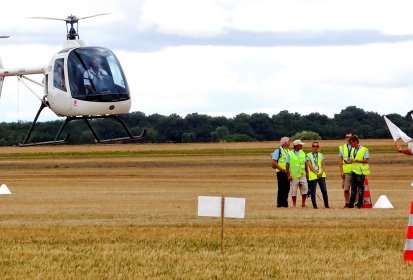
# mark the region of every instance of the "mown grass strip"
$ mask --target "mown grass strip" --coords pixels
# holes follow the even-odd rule
[[[264,155],[266,156],[273,152],[273,149],[265,148],[246,148],[244,149],[199,149],[177,150],[155,150],[133,151],[115,151],[107,150],[109,151],[79,152],[43,152],[21,153],[10,153],[0,154],[0,158],[10,159],[17,158],[55,158],[59,157],[72,158],[81,158],[124,157],[147,156],[175,157],[184,156],[225,156],[248,155]],[[391,146],[374,146],[369,147],[370,153],[382,153],[391,152],[395,149]],[[320,151],[325,154],[334,154],[338,153],[338,147],[325,147]],[[304,148],[304,152],[310,152],[309,148]]]

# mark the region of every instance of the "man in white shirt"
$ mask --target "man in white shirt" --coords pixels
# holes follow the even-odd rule
[[[105,84],[105,80],[109,77],[108,73],[103,69],[101,67],[101,62],[102,62],[100,58],[94,58],[90,67],[85,71],[83,76],[84,80],[84,85],[87,90],[87,94],[98,92],[100,92],[105,89],[104,88]]]

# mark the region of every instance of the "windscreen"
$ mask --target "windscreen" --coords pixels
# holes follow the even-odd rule
[[[72,97],[77,99],[89,101],[102,102],[106,102],[121,101],[130,99],[130,95],[126,79],[119,63],[117,59],[111,51],[105,48],[91,47],[77,48],[71,51],[68,57],[68,72]]]

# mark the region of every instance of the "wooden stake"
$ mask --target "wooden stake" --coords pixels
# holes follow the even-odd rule
[[[225,204],[225,199],[223,195],[222,194],[221,203],[221,254],[223,254],[224,235],[224,220],[225,212],[224,214]]]

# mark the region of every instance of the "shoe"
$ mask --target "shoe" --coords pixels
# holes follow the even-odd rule
[[[325,206],[326,209],[330,209],[330,207],[329,206]]]
[[[346,208],[354,208],[354,205],[350,205]]]
[[[317,205],[316,207],[312,207],[315,209],[318,209]]]
[[[344,207],[345,208],[349,208],[349,203],[346,203]]]

